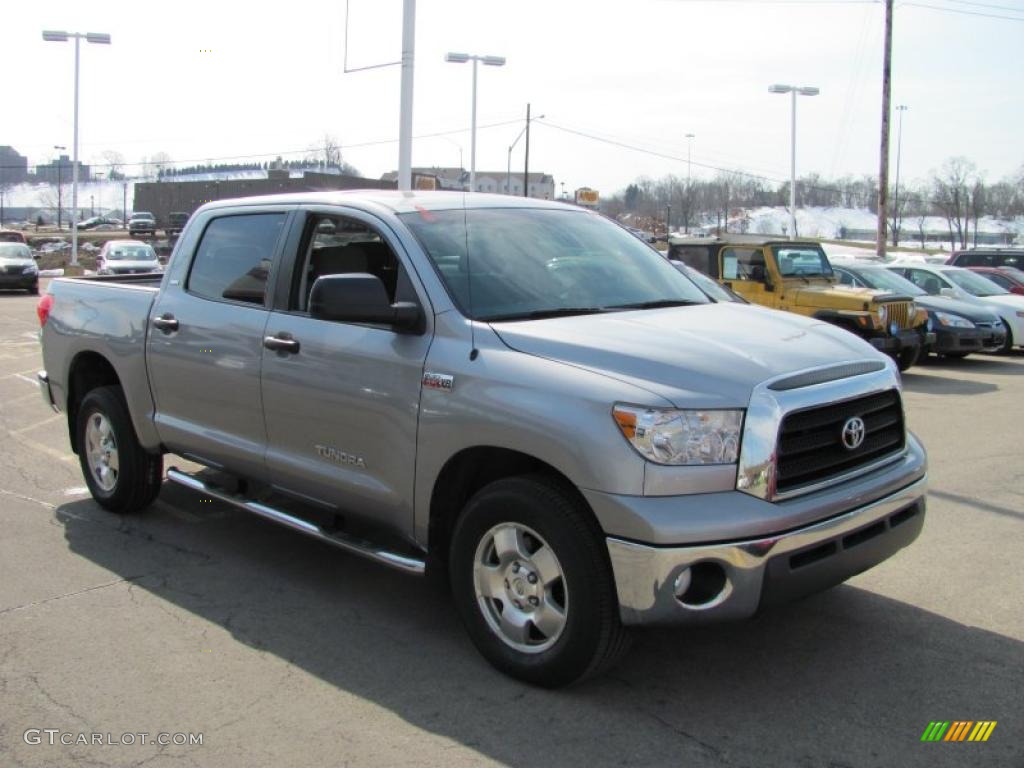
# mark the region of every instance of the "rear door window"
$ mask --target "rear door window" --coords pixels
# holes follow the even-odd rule
[[[286,213],[263,213],[220,217],[213,220],[206,228],[195,256],[187,282],[187,290],[194,295],[213,300],[242,302],[261,306],[265,304],[268,278],[286,217]]]

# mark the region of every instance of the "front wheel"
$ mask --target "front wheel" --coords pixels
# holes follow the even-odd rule
[[[560,687],[600,673],[615,663],[627,647],[628,637],[620,622],[613,575],[600,530],[581,501],[561,485],[541,475],[500,479],[477,492],[466,506],[456,526],[450,547],[449,568],[455,605],[476,647],[492,665],[510,676],[544,687]]]
[[[922,347],[918,346],[902,350],[897,357],[897,364],[900,371],[905,371],[917,363],[920,356]]]
[[[77,416],[77,446],[82,471],[91,495],[105,509],[118,513],[131,513],[139,511],[149,505],[158,495],[163,473],[163,455],[149,453],[142,448],[136,436],[122,389],[117,386],[106,386],[91,390],[82,401]]]
[[[1008,354],[1012,351],[1014,344],[1013,334],[1009,324],[1004,322],[1006,329],[1006,335],[1004,343],[999,350],[999,354]]]

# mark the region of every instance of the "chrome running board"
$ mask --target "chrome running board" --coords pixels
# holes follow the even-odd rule
[[[205,482],[175,468],[169,468],[166,474],[168,480],[222,501],[271,521],[330,544],[344,550],[410,574],[421,575],[425,572],[425,561],[386,550],[370,542],[350,536],[341,532],[328,531],[313,523],[262,503],[234,494]]]

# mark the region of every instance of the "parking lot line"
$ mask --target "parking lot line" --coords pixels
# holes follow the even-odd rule
[[[27,426],[14,430],[9,430],[8,434],[12,436],[19,435],[58,420],[62,419],[64,415],[58,414],[54,414],[43,420]]]

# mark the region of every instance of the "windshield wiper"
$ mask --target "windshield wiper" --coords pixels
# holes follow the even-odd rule
[[[682,299],[663,299],[644,302],[618,305],[611,305],[608,309],[620,310],[633,309],[652,309],[670,307],[698,305],[706,302],[704,302]]]
[[[487,316],[476,318],[484,322],[496,322],[518,320],[528,320],[601,313],[609,311],[609,308],[601,307],[564,307],[562,308],[541,309],[524,312]]]

